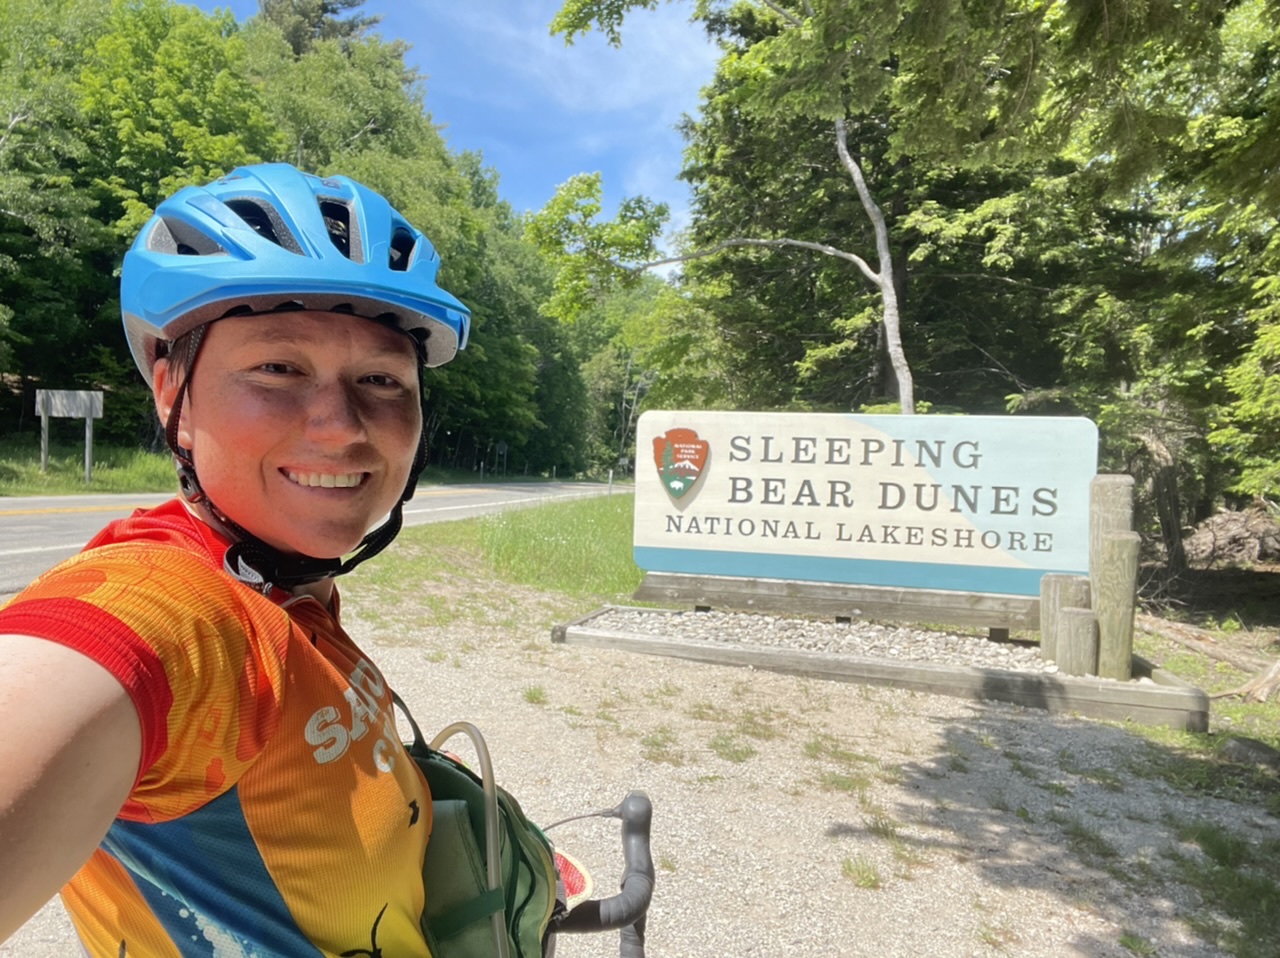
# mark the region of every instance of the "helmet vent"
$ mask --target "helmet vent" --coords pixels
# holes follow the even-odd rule
[[[397,228],[392,235],[389,256],[389,269],[396,271],[407,271],[416,245],[416,240],[411,232],[402,228]]]
[[[224,204],[237,215],[261,237],[295,254],[302,254],[302,248],[277,212],[270,204],[253,197],[246,197],[226,200]]]
[[[147,249],[152,252],[158,252],[179,255],[211,255],[226,254],[226,250],[213,239],[179,219],[166,217],[158,220],[147,239]]]
[[[329,237],[335,248],[345,257],[357,263],[363,263],[364,259],[357,225],[352,222],[350,205],[331,199],[320,199],[319,208],[324,220]]]

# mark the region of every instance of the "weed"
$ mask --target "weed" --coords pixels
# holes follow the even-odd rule
[[[666,872],[673,873],[677,872],[677,867],[675,859],[666,854],[660,854],[656,864],[659,869]]]
[[[910,880],[914,868],[924,865],[927,860],[921,852],[908,842],[900,837],[896,837],[889,842],[890,849],[896,861],[903,866],[903,870],[898,876]]]
[[[898,838],[898,825],[894,820],[882,811],[876,810],[869,815],[867,822],[867,829],[870,834],[885,840],[892,840]]]
[[[1055,812],[1049,814],[1049,819],[1059,825],[1072,848],[1080,855],[1103,859],[1110,859],[1118,856],[1117,850],[1103,837],[1099,831],[1086,825],[1077,818]]]
[[[784,717],[782,713],[767,708],[759,711],[749,710],[734,724],[738,733],[761,740],[769,740],[774,738],[779,734],[772,723],[776,718]]]
[[[690,717],[700,721],[711,721],[715,722],[724,721],[728,718],[723,711],[713,704],[705,702],[698,702],[693,705],[687,713]]]
[[[873,763],[877,760],[869,755],[852,751],[845,748],[833,737],[828,735],[818,734],[809,739],[803,746],[803,753],[810,758],[831,760],[845,764],[864,763]]]
[[[1022,761],[1020,756],[1013,752],[1006,751],[1002,753],[1009,762],[1012,770],[1031,781],[1036,781],[1039,777],[1038,773],[1034,769],[1027,765]]]
[[[1009,944],[1016,943],[1019,939],[1011,930],[1001,927],[995,927],[984,924],[979,928],[978,935],[979,940],[995,950],[1004,951]]]
[[[870,785],[870,778],[865,775],[848,775],[835,772],[824,772],[820,778],[819,784],[825,790],[852,793],[865,793]]]
[[[878,762],[879,770],[878,777],[887,784],[894,785],[901,785],[905,783],[907,775],[900,765],[887,765],[882,762]]]
[[[756,750],[751,746],[745,743],[739,742],[734,734],[721,732],[712,737],[708,745],[714,754],[727,761],[735,763],[745,762],[756,754]]]
[[[1141,958],[1154,958],[1158,953],[1156,948],[1151,942],[1132,932],[1126,932],[1119,935],[1118,944],[1129,952]]]
[[[853,881],[857,887],[868,890],[876,890],[882,887],[883,883],[879,870],[875,864],[863,856],[859,855],[852,858],[846,858],[842,864],[842,872],[843,876]]]
[[[547,696],[545,690],[540,686],[527,686],[522,690],[522,695],[525,702],[536,705],[544,705],[547,701]]]
[[[682,765],[684,761],[683,755],[676,747],[676,735],[668,726],[660,726],[651,733],[641,738],[642,756],[648,761],[676,766]]]

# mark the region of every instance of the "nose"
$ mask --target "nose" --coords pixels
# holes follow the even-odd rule
[[[313,441],[331,445],[344,445],[363,440],[366,436],[365,425],[357,395],[347,384],[337,381],[314,383],[310,388],[306,410],[306,429],[308,437]]]

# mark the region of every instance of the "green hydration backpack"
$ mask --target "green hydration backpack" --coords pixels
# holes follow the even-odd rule
[[[543,958],[551,922],[565,910],[551,844],[542,831],[526,818],[517,801],[495,783],[487,749],[477,728],[463,722],[448,727],[429,745],[402,700],[393,693],[393,698],[410,723],[415,739],[405,747],[426,778],[432,799],[433,824],[424,862],[425,910],[420,924],[433,958]],[[438,749],[444,741],[461,732],[472,739],[481,767],[482,777]]]

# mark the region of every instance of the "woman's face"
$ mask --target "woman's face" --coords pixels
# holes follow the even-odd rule
[[[416,352],[408,335],[367,320],[338,313],[295,312],[227,318],[211,323],[199,351],[179,419],[178,442],[191,452],[202,488],[219,510],[260,539],[281,551],[329,559],[348,554],[400,498],[412,466],[422,425]],[[155,395],[161,418],[165,422],[181,381],[162,359],[155,369]]]

